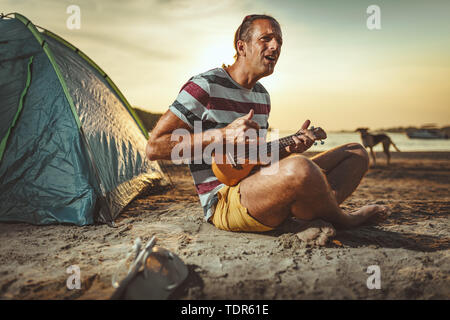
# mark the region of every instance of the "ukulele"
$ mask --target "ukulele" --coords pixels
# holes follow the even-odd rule
[[[220,182],[232,187],[249,175],[255,166],[266,165],[257,155],[263,153],[256,148],[263,148],[264,153],[262,154],[268,155],[272,152],[279,152],[279,149],[283,149],[291,145],[295,145],[294,136],[300,137],[306,134],[307,130],[314,138],[314,141],[320,140],[322,145],[325,142],[322,140],[327,138],[325,131],[319,127],[317,128],[312,127],[309,129],[301,129],[294,134],[273,141],[262,143],[246,149],[243,155],[235,152],[215,153],[212,158],[212,171]],[[317,145],[316,141],[313,145]]]

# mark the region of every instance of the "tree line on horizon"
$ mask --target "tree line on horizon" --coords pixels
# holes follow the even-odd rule
[[[413,126],[402,127],[402,126],[397,127],[383,128],[379,128],[371,130],[369,129],[370,132],[377,132],[398,133],[402,133],[413,132],[419,130],[428,129],[437,130],[441,132],[450,136],[450,126],[446,126],[440,127],[434,124],[426,124],[419,127]],[[345,133],[354,132],[354,130],[340,130],[339,133]]]
[[[135,112],[141,120],[144,126],[147,131],[151,131],[155,126],[159,119],[162,115],[162,113],[152,113],[141,109],[136,107],[133,107]]]

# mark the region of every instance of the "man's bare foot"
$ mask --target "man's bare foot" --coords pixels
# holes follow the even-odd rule
[[[347,227],[355,227],[364,223],[372,223],[376,224],[381,222],[387,219],[390,214],[390,210],[387,206],[381,205],[366,205],[358,210],[348,213],[347,214],[348,220]]]

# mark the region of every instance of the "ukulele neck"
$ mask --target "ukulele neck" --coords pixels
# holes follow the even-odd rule
[[[297,134],[293,134],[273,141],[271,141],[265,144],[266,152],[266,154],[269,154],[271,152],[272,148],[272,143],[275,146],[273,150],[279,150],[279,149],[283,150],[284,148],[295,144],[295,142],[293,138],[295,136],[297,136]]]

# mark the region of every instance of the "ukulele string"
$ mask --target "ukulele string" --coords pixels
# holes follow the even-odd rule
[[[300,132],[278,139],[279,143],[275,144],[275,146],[271,146],[273,142],[278,141],[276,140],[266,142],[260,146],[261,145],[256,145],[253,147],[246,148],[244,155],[244,159],[257,160],[258,158],[260,148],[265,148],[267,154],[270,148],[270,154],[273,154],[275,152],[279,152],[280,148],[283,148],[291,145],[295,143],[292,137],[305,134],[305,132]],[[240,157],[239,149],[237,154],[233,156],[233,160],[236,164]],[[314,140],[323,140],[317,138]],[[315,131],[319,128],[315,128],[314,131]]]
[[[280,148],[283,147],[283,148],[288,146],[294,144],[292,137],[297,135],[298,134],[294,134],[289,136],[279,139],[279,143],[275,144],[275,146],[271,145],[274,141],[267,142],[263,144],[261,145],[263,146],[255,145],[255,147],[254,147],[246,149],[244,154],[244,158],[247,159],[251,157],[251,160],[257,160],[260,153],[258,149],[262,147],[266,150],[266,155],[270,149],[270,154],[273,154],[275,152],[279,152]],[[234,155],[233,159],[237,164],[237,162],[241,155],[240,155],[238,151],[238,154]],[[290,142],[285,142],[285,141],[289,141]]]
[[[260,154],[259,150],[262,148],[266,150],[266,155],[268,150],[271,150],[271,154],[275,152],[279,151],[280,147],[285,147],[290,145],[292,143],[285,143],[281,140],[292,140],[292,136],[295,136],[293,135],[286,137],[278,140],[281,141],[273,146],[272,145],[273,141],[267,142],[261,145],[256,145],[248,148],[247,147],[243,156],[247,159],[251,157],[251,158],[256,160],[257,159],[259,154]],[[239,154],[239,149],[238,152],[233,158],[233,159],[236,163],[238,159],[241,158],[241,154]]]

